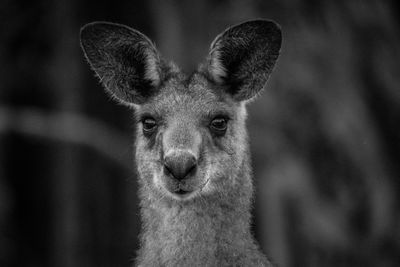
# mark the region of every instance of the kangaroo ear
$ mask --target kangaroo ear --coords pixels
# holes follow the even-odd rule
[[[275,22],[264,20],[253,20],[229,28],[215,38],[211,46],[208,59],[207,70],[210,77],[216,84],[225,85],[225,90],[233,96],[236,100],[241,101],[250,99],[257,95],[265,85],[271,73],[279,54],[282,39],[280,27]]]
[[[95,71],[101,82],[109,92],[121,102],[127,104],[142,104],[155,92],[161,81],[160,59],[158,53],[151,41],[143,34],[126,26],[122,25],[104,22],[96,22],[88,24],[81,28],[80,36],[81,42],[81,46],[88,61],[94,71]]]

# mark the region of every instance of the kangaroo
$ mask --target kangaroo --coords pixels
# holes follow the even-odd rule
[[[190,75],[184,74],[174,63],[163,60],[154,45],[143,33],[123,25],[104,22],[96,22],[85,25],[81,30],[81,46],[88,62],[109,94],[119,102],[133,108],[136,119],[135,159],[139,176],[139,191],[142,223],[140,248],[135,262],[137,266],[272,266],[253,237],[250,226],[253,195],[252,172],[245,124],[246,116],[246,103],[255,98],[265,85],[279,56],[282,36],[280,28],[276,23],[266,20],[252,20],[226,29],[212,42],[209,54],[205,61]]]

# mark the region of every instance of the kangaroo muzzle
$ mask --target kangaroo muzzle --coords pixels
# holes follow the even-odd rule
[[[173,151],[164,157],[163,161],[164,165],[164,173],[169,176],[179,181],[183,180],[195,174],[197,167],[197,160],[195,156],[191,153],[187,151],[177,150],[178,151]]]

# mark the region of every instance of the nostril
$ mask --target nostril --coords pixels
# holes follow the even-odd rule
[[[175,177],[174,171],[173,170],[171,166],[165,163],[164,164],[164,173],[167,175]]]
[[[170,175],[171,174],[172,176],[172,173],[168,165],[164,163],[164,172],[166,175]]]
[[[172,155],[165,157],[164,162],[164,172],[168,175],[172,175],[175,179],[180,180],[181,180],[187,177],[195,172],[197,168],[197,163],[196,158],[192,155],[188,153],[183,153],[185,154]]]
[[[189,168],[187,172],[187,175],[195,172],[197,167],[197,164],[195,163],[190,167]]]

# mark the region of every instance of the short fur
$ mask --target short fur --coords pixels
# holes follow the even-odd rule
[[[261,252],[251,233],[250,225],[253,190],[252,177],[245,124],[246,116],[245,103],[256,96],[263,88],[278,57],[281,44],[281,31],[273,21],[255,20],[231,27],[218,36],[212,45],[206,62],[190,76],[185,75],[172,63],[163,62],[153,44],[142,34],[125,26],[101,22],[86,25],[81,31],[81,44],[88,61],[108,91],[116,98],[135,107],[137,117],[136,160],[139,176],[142,221],[141,246],[135,263],[139,266],[270,266],[269,261]],[[189,157],[195,159],[195,164],[183,179],[179,179],[167,168],[166,159],[173,160],[178,167],[185,167],[183,163]],[[223,131],[214,129],[213,122],[222,118],[226,125]],[[157,125],[148,133],[146,123],[149,119]]]

